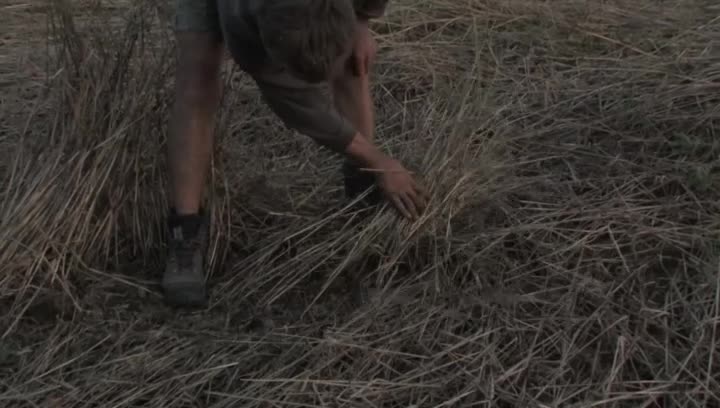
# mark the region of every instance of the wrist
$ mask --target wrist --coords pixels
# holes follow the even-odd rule
[[[347,147],[345,153],[352,161],[356,162],[359,166],[375,170],[379,170],[386,166],[388,162],[392,160],[390,157],[381,151],[363,136],[357,132]]]

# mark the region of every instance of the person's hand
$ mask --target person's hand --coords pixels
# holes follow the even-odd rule
[[[429,198],[426,190],[417,184],[410,172],[406,170],[400,162],[386,155],[359,133],[356,133],[344,151],[347,157],[364,167],[366,171],[370,171],[376,175],[379,188],[393,205],[406,217],[412,219],[418,218],[420,213],[424,211]]]
[[[429,198],[427,192],[416,182],[409,171],[405,169],[399,161],[388,158],[376,170],[378,173],[378,185],[389,201],[393,203],[400,213],[407,218],[416,220],[425,209]]]
[[[373,37],[368,24],[368,21],[364,20],[359,20],[356,24],[356,30],[351,57],[349,61],[352,73],[356,76],[365,76],[369,75],[369,68],[371,65],[376,54],[377,46],[375,39]]]

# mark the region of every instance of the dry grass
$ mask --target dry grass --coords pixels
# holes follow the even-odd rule
[[[163,307],[156,284],[161,268],[165,203],[163,149],[174,64],[167,10],[86,2],[71,12],[67,5],[55,9],[48,26],[52,49],[37,45],[45,28],[44,10],[18,3],[2,5],[2,26],[17,29],[3,40],[0,161],[0,405],[7,407],[231,407],[381,407],[720,407],[720,189],[720,8],[711,0],[657,2],[648,0],[580,1],[397,0],[376,27],[381,51],[376,72],[380,138],[387,148],[419,169],[434,192],[430,212],[417,224],[406,224],[389,211],[362,213],[342,201],[337,158],[279,127],[246,77],[227,64],[227,86],[209,204],[214,214],[210,308],[192,314]],[[27,64],[44,67],[40,78],[27,74]]]

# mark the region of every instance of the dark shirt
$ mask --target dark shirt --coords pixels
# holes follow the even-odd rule
[[[273,63],[270,59],[261,41],[256,18],[259,3],[266,0],[218,0],[218,12],[224,40],[233,58],[241,69],[251,75],[259,87],[265,101],[286,126],[310,137],[320,144],[338,152],[343,152],[356,133],[354,126],[337,111],[333,103],[330,86],[328,82],[310,83],[292,75],[283,67]],[[357,14],[361,18],[376,18],[383,16],[388,0],[352,0]]]

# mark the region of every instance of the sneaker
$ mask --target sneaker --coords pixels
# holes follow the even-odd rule
[[[182,307],[197,307],[206,305],[207,301],[204,268],[208,237],[208,223],[206,217],[199,215],[184,216],[170,215],[169,220],[169,249],[162,284],[166,302],[171,305]]]
[[[347,162],[343,164],[342,171],[344,180],[345,194],[347,198],[352,200],[365,193],[367,190],[372,189],[363,200],[362,203],[367,206],[373,206],[381,203],[383,198],[380,190],[377,188],[375,176],[371,173],[367,172],[362,172],[351,164]]]

